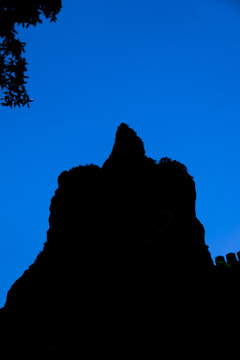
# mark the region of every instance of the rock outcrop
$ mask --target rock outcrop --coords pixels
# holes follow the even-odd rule
[[[10,357],[17,354],[66,355],[74,354],[78,356],[88,353],[88,358],[102,355],[111,358],[132,353],[137,356],[146,352],[149,359],[151,351],[186,354],[194,344],[202,350],[205,343],[199,333],[204,330],[204,338],[211,338],[212,330],[218,328],[218,319],[226,316],[230,303],[237,307],[238,291],[233,292],[231,299],[223,293],[219,297],[219,289],[239,280],[239,274],[232,276],[232,270],[219,260],[218,267],[214,265],[204,239],[204,227],[196,217],[195,208],[196,193],[194,181],[183,164],[165,157],[158,162],[146,156],[142,140],[125,124],[121,124],[117,130],[115,143],[112,152],[101,168],[95,165],[80,166],[64,172],[58,177],[58,187],[51,202],[47,240],[36,260],[13,285],[8,293],[6,303],[0,314],[2,349],[7,350]]]

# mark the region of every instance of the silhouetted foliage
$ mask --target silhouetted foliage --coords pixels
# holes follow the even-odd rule
[[[2,105],[11,107],[28,105],[32,101],[30,98],[25,87],[26,81],[27,62],[23,54],[25,53],[25,43],[20,41],[17,37],[16,24],[24,27],[35,26],[39,23],[42,23],[42,16],[44,16],[51,21],[56,21],[56,16],[62,7],[61,0],[21,0],[2,0],[0,3],[0,41],[0,85],[5,97],[0,99]]]
[[[119,357],[136,357],[140,355],[147,359],[159,357],[163,354],[193,357],[209,353],[212,348],[216,356],[219,341],[222,349],[231,337],[238,321],[240,265],[234,255],[227,255],[227,264],[224,258],[217,259],[214,265],[204,239],[204,227],[197,218],[195,212],[196,191],[194,181],[183,164],[165,157],[158,162],[146,156],[142,140],[125,124],[120,124],[112,152],[101,168],[95,165],[80,166],[64,172],[58,177],[58,186],[50,206],[49,228],[43,250],[34,262],[12,286],[8,293],[5,306],[0,312],[0,339],[3,339],[1,350],[6,350],[9,357],[22,354],[55,355],[77,358],[85,354],[90,358],[101,357],[112,359]]]

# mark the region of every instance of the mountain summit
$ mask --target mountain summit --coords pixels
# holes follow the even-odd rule
[[[127,163],[131,160],[140,158],[144,156],[145,154],[144,146],[142,141],[137,135],[135,131],[128,127],[128,124],[122,123],[118,128],[116,133],[115,142],[110,156],[105,163],[104,167],[111,161],[116,161],[120,159],[124,159]]]

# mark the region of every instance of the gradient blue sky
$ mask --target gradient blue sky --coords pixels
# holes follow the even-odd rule
[[[57,186],[57,177],[62,172],[80,164],[94,163],[101,165],[111,151],[117,126],[123,121],[130,125],[144,141],[146,154],[156,159],[166,156],[184,163],[195,180],[197,192],[196,212],[206,231],[206,241],[213,257],[240,250],[240,141],[240,7],[238,1],[210,0],[100,0],[63,1],[63,8],[55,24],[47,21],[35,28],[20,30],[20,38],[27,42],[26,55],[28,63],[28,91],[34,101],[29,108],[13,109],[0,108],[0,147],[1,161],[0,196],[0,307],[4,304],[7,292],[11,285],[34,260],[46,240],[50,201]]]

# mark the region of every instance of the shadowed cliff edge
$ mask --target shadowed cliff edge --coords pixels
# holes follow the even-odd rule
[[[87,351],[89,357],[102,355],[113,358],[120,354],[138,354],[168,351],[168,355],[185,354],[195,346],[195,351],[204,351],[214,343],[214,350],[224,338],[225,343],[232,339],[231,326],[239,322],[238,311],[240,266],[234,254],[227,255],[227,263],[223,257],[217,257],[215,267],[204,239],[204,227],[196,217],[195,208],[196,193],[194,181],[183,164],[165,157],[158,162],[146,156],[142,140],[125,123],[118,127],[112,152],[101,168],[95,165],[80,166],[64,172],[58,177],[58,187],[51,201],[47,240],[42,251],[34,262],[12,286],[8,293],[5,306],[0,311],[0,332],[1,348],[10,357],[14,355],[83,354]]]

